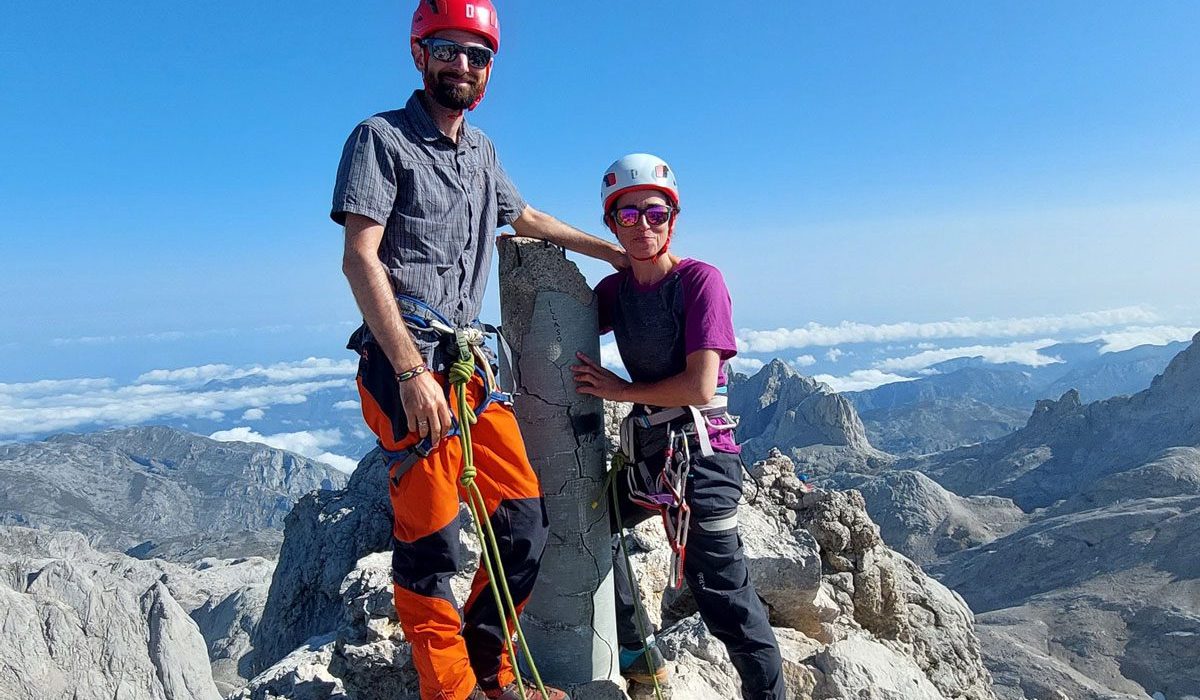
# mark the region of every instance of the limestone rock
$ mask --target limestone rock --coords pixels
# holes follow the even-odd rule
[[[800,484],[791,461],[774,450],[768,459],[755,464],[750,471],[760,492],[753,495],[754,505],[744,504],[739,511],[740,528],[748,564],[752,571],[756,590],[769,603],[772,625],[803,629],[812,622],[813,603],[821,586],[821,559],[817,543],[808,530],[798,527],[797,510],[800,506]]]
[[[339,588],[345,576],[351,572],[360,558],[368,554],[390,550],[392,518],[387,486],[387,468],[381,453],[376,450],[365,456],[343,490],[311,493],[300,500],[286,519],[284,541],[261,622],[254,634],[254,670],[262,670],[281,659],[308,639],[336,629],[342,617],[342,603]]]
[[[332,634],[312,638],[252,680],[247,686],[231,696],[229,700],[351,700],[340,680],[329,672],[336,636]]]
[[[882,537],[887,544],[922,566],[927,565],[956,552],[993,541],[1020,528],[1030,519],[1010,500],[992,496],[959,496],[950,492],[922,473],[913,471],[889,471],[877,476],[838,474],[822,480],[822,484],[855,489],[862,493],[872,520],[879,525]]]
[[[777,453],[753,468],[763,490],[743,504],[750,572],[771,610],[793,698],[886,697],[887,688],[911,689],[919,697],[992,700],[989,680],[980,660],[970,612],[959,598],[921,573],[920,568],[884,547],[857,492],[803,494],[786,458]],[[237,697],[248,700],[284,697],[353,697],[359,700],[407,700],[417,696],[408,647],[392,611],[387,553],[373,553],[358,559],[336,586],[339,613],[328,630],[252,681]],[[687,605],[686,596],[668,596],[663,608],[653,604],[665,585],[667,546],[659,523],[651,519],[630,534],[645,598],[652,611],[663,613],[659,641],[675,672],[668,697],[692,700],[739,698],[738,682],[724,649]],[[583,686],[581,697],[616,698],[620,690],[610,682]],[[451,582],[457,596],[465,596],[471,573],[466,570]],[[337,531],[337,521],[320,521],[313,528]],[[631,698],[649,697],[647,687],[631,687]],[[830,561],[844,562],[844,573],[833,570]]]
[[[161,581],[124,577],[121,568],[140,564],[121,555],[102,555],[89,547],[82,536],[72,533],[52,534],[20,528],[0,528],[0,629],[0,657],[10,671],[0,675],[0,698],[70,698],[74,700],[99,700],[147,698],[154,700],[218,700],[221,696],[212,678],[201,632]]]
[[[884,645],[865,637],[857,636],[833,644],[817,653],[810,662],[816,669],[816,684],[812,696],[816,700],[839,700],[843,698],[854,698],[864,700],[941,700],[946,697],[922,673],[899,654]]]
[[[818,542],[825,567],[830,573],[847,574],[837,581],[853,602],[853,620],[882,643],[912,659],[939,691],[949,697],[992,698],[990,677],[983,665],[971,611],[959,596],[927,576],[911,561],[883,546],[877,528],[868,517],[862,495],[856,491],[840,492],[815,491],[801,497],[800,519]]]

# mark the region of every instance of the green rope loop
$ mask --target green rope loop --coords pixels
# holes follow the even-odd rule
[[[474,359],[464,336],[460,333],[457,338],[460,357],[451,365],[448,375],[458,413],[459,437],[463,454],[462,474],[459,481],[466,492],[467,502],[481,546],[481,563],[485,569],[504,635],[505,646],[513,666],[520,697],[526,697],[525,689],[506,616],[510,616],[522,652],[538,689],[544,698],[548,696],[520,624],[517,611],[507,581],[496,535],[487,514],[486,501],[474,480],[477,474],[474,462],[473,442],[471,438],[471,426],[478,421],[468,401],[468,385],[475,371]]]
[[[596,509],[604,495],[608,491],[611,483],[613,485],[616,474],[627,466],[629,460],[622,452],[618,451],[614,453],[611,462],[612,466],[606,475],[600,491],[600,495],[591,504],[591,509]]]

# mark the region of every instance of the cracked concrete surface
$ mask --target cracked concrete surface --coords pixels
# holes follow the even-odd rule
[[[558,247],[530,239],[506,238],[498,243],[503,331],[512,349],[516,412],[531,463],[540,478],[549,513],[551,535],[537,584],[521,618],[543,678],[554,685],[575,686],[598,680],[620,683],[617,657],[610,540],[605,499],[596,510],[590,506],[601,494],[606,466],[602,400],[576,393],[571,369],[577,351],[599,358],[596,303],[584,277]]]

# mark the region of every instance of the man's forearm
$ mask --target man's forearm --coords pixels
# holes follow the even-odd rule
[[[376,341],[380,345],[396,372],[402,372],[424,363],[424,359],[418,351],[409,331],[403,322],[385,270],[377,258],[365,259],[358,255],[349,255],[344,262],[343,268],[358,306]]]
[[[512,225],[518,235],[544,240],[575,252],[612,263],[624,257],[624,251],[615,244],[591,235],[567,224],[550,215],[527,206],[521,216]]]

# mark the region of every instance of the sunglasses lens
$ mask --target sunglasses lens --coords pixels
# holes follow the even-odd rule
[[[618,224],[623,227],[631,227],[636,225],[640,216],[639,209],[632,207],[624,207],[616,210],[615,217]]]
[[[473,68],[479,69],[484,68],[492,61],[492,52],[487,49],[480,47],[467,47],[466,50],[469,65]]]
[[[653,226],[658,226],[667,223],[670,218],[671,214],[670,208],[663,206],[650,206],[645,211],[646,219],[649,224]]]
[[[430,48],[430,53],[434,59],[443,62],[452,62],[457,55],[458,51],[456,46],[452,44],[435,44]]]
[[[438,61],[449,63],[455,61],[460,53],[465,53],[467,57],[469,66],[476,69],[486,68],[491,62],[495,53],[486,47],[466,46],[444,39],[434,38],[425,40],[422,44],[429,47],[431,56]]]

